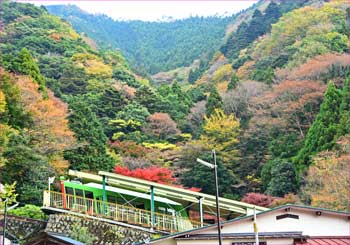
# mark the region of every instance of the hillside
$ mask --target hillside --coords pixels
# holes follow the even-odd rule
[[[139,73],[144,72],[152,74],[177,68],[181,66],[190,66],[194,60],[199,58],[204,55],[211,55],[222,43],[227,24],[232,21],[235,17],[193,17],[182,20],[177,20],[166,22],[123,21],[116,21],[104,15],[94,15],[86,12],[73,5],[52,5],[46,7],[50,13],[54,14],[63,18],[71,23],[78,32],[86,34],[95,40],[100,47],[105,48],[119,48]]]
[[[178,81],[153,86],[150,81],[133,73],[121,52],[113,49],[96,50],[95,40],[79,35],[69,23],[34,5],[14,2],[3,2],[3,29],[1,33],[0,108],[0,179],[8,185],[16,181],[20,202],[40,204],[42,191],[46,185],[48,176],[64,174],[68,168],[96,173],[100,169],[168,184],[199,188],[206,193],[214,193],[212,174],[206,167],[196,164],[196,158],[212,161],[211,150],[215,149],[217,154],[220,195],[264,206],[272,206],[289,202],[299,202],[342,210],[350,210],[346,193],[349,179],[336,177],[345,175],[348,171],[350,96],[349,90],[350,58],[350,5],[347,0],[327,1],[301,1],[296,5],[285,4],[283,0],[266,4],[264,0],[255,6],[265,6],[261,12],[255,8],[252,16],[239,24],[222,46],[216,46],[215,54],[206,63],[202,60],[194,62],[193,69],[186,69],[191,82],[181,87]],[[251,34],[243,47],[231,41],[244,39],[249,29]],[[185,76],[179,69],[175,76]]]

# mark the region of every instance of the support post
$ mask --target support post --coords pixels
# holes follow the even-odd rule
[[[203,227],[203,197],[199,197],[199,205],[200,219],[201,227]]]
[[[66,195],[65,191],[64,180],[65,180],[63,176],[60,177],[61,187],[62,197],[63,209],[67,209]]]
[[[106,207],[107,196],[106,195],[106,176],[102,176],[102,184],[103,188],[102,193],[103,209],[103,213],[105,216],[107,212]]]
[[[5,202],[4,217],[3,230],[2,245],[6,244],[5,243],[6,230],[7,226],[7,208],[8,198],[6,198]]]
[[[218,176],[217,178],[218,172],[218,168],[216,160],[216,153],[214,149],[212,152],[214,163],[214,172],[215,178],[216,196],[216,205],[217,219],[218,235],[219,241],[219,245],[222,245],[221,226],[220,223],[220,215],[219,202],[219,198],[218,181]]]
[[[155,225],[155,218],[154,220],[155,212],[154,197],[154,187],[152,186],[150,187],[151,201],[151,230],[153,230]]]

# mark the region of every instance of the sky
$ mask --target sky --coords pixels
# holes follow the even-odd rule
[[[102,13],[119,20],[133,20],[156,21],[162,19],[165,17],[171,17],[174,19],[181,19],[193,16],[205,16],[222,15],[224,16],[231,15],[249,7],[258,1],[250,0],[227,0],[223,1],[217,0],[207,0],[203,1],[201,0],[179,0],[175,1],[175,0],[170,1],[162,0],[151,1],[145,0],[140,1],[136,0],[122,1],[121,0],[115,1],[111,0],[99,1],[95,0],[85,1],[68,1],[60,0],[62,1],[39,0],[19,0],[22,2],[30,2],[36,5],[68,4],[73,4],[90,13]]]

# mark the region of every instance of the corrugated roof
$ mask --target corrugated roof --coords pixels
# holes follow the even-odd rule
[[[53,233],[49,232],[46,234],[51,237],[61,241],[64,242],[66,243],[64,244],[80,245],[85,245],[85,244],[71,238],[64,236],[61,234]]]
[[[350,245],[350,236],[344,237],[339,237],[335,236],[333,237],[314,237],[307,239],[306,243],[299,243],[295,245]]]
[[[262,238],[300,238],[304,237],[301,231],[292,231],[290,232],[259,232],[259,237]],[[187,235],[175,238],[177,240],[195,240],[204,239],[208,240],[209,239],[213,239],[217,240],[217,234],[195,234],[193,235]],[[237,239],[254,238],[255,234],[256,233],[250,232],[248,233],[224,233],[223,232],[222,237],[228,239],[232,238]]]
[[[106,185],[106,190],[108,191],[115,192],[131,196],[138,197],[144,199],[150,200],[151,198],[150,194],[146,194],[138,192],[128,190],[115,187],[107,186]],[[154,196],[154,200],[158,202],[165,203],[172,205],[181,205],[180,203],[170,200],[166,198]],[[102,189],[104,187],[100,184],[94,183],[87,183],[86,186]]]
[[[289,208],[300,210],[311,211],[319,211],[334,215],[346,217],[350,217],[350,212],[342,211],[338,211],[327,209],[315,207],[307,206],[292,204],[288,204],[281,206],[265,211],[258,213],[257,212],[257,216],[265,215],[265,214],[277,211],[278,210]],[[217,227],[217,224],[214,224],[203,227],[197,228],[192,230],[176,233],[171,234],[157,239],[152,240],[150,243],[156,242],[162,240],[166,240],[166,239],[179,237],[183,235],[190,235],[196,232],[201,231],[201,232],[212,229],[213,227]],[[244,216],[235,218],[224,222],[220,222],[221,226],[223,226],[243,220],[248,219],[252,219],[254,215],[250,215],[248,216]],[[331,245],[338,245],[335,243]],[[315,244],[309,244],[312,245],[317,245]],[[309,245],[307,244],[302,244],[305,245]],[[350,243],[346,244],[350,245]],[[139,243],[142,244],[144,243]]]
[[[114,187],[118,187],[136,191],[143,192],[149,191],[151,186],[155,187],[154,188],[155,196],[160,196],[175,200],[177,202],[190,202],[196,204],[198,207],[199,198],[202,198],[203,207],[205,212],[208,211],[210,213],[211,209],[206,207],[216,207],[216,197],[213,195],[209,195],[204,193],[191,191],[177,187],[161,184],[149,181],[117,174],[101,171],[99,171],[99,175],[92,174],[73,170],[69,170],[69,175],[88,180],[95,182],[102,183],[102,176],[106,176],[106,183]],[[246,203],[225,198],[220,197],[220,209],[228,212],[226,213],[232,212],[242,214],[248,214],[248,210],[253,210],[255,206],[257,212],[265,211],[270,209]]]

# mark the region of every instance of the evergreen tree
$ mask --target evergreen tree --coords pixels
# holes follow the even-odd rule
[[[107,138],[104,132],[101,124],[98,120],[96,116],[85,103],[76,98],[74,99],[71,98],[69,102],[69,107],[71,111],[71,115],[69,116],[70,128],[75,132],[75,136],[82,145],[76,149],[66,151],[64,155],[67,160],[69,160],[73,169],[82,170],[90,170],[94,171],[103,170],[110,171],[114,166],[114,160],[107,154],[106,149]]]
[[[142,86],[136,91],[135,96],[135,100],[140,104],[146,107],[150,113],[154,113],[158,111],[159,106],[160,102],[160,99],[158,95],[153,89],[148,86],[144,86],[146,85]]]
[[[213,86],[210,92],[210,94],[207,101],[206,106],[206,115],[209,117],[215,110],[216,109],[223,109],[223,103],[222,99],[215,86]]]
[[[39,90],[43,92],[45,97],[47,97],[46,91],[46,87],[44,77],[42,76],[39,68],[29,51],[25,48],[23,48],[19,53],[16,59],[14,59],[12,66],[12,70],[23,74],[31,76],[34,81],[39,84]]]
[[[349,77],[345,79],[344,84],[342,91],[342,100],[340,105],[339,114],[339,122],[338,129],[335,140],[337,140],[339,137],[350,133],[350,86],[349,82],[350,78]]]
[[[262,171],[262,175],[264,182],[267,182],[267,188],[266,193],[274,196],[278,196],[282,197],[286,194],[294,192],[297,190],[297,183],[296,172],[292,163],[289,161],[282,159],[275,159],[267,163],[267,167],[264,166],[264,170]],[[270,181],[265,181],[267,179]]]
[[[339,108],[341,101],[340,91],[336,88],[333,82],[330,82],[328,86],[327,90],[324,96],[324,99],[320,107],[320,111],[311,127],[310,128],[306,136],[304,146],[299,152],[295,159],[295,162],[299,171],[303,171],[310,163],[311,157],[320,152],[326,150],[330,149],[334,146],[335,142],[334,138],[337,133],[338,124],[339,118]]]
[[[233,73],[231,79],[230,83],[228,85],[228,90],[232,90],[236,88],[239,82],[239,77],[235,74],[237,73]]]

